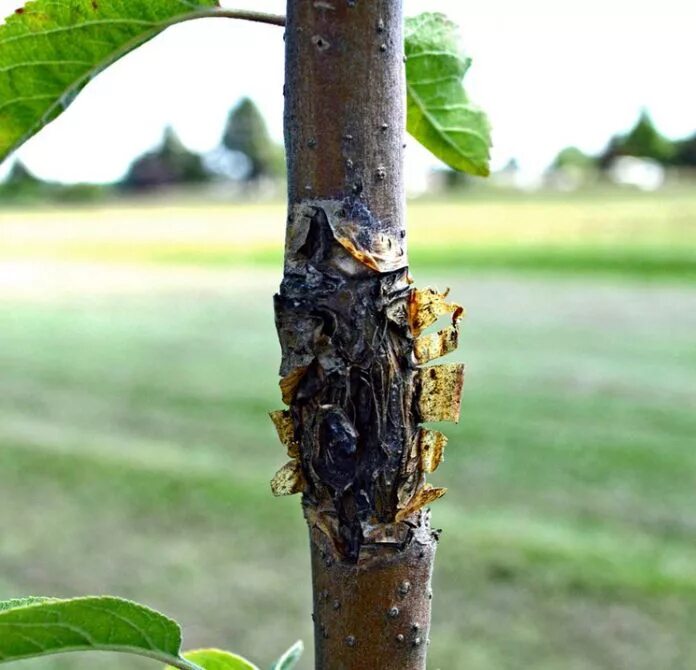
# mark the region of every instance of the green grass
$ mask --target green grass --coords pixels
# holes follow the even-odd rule
[[[456,272],[506,270],[531,274],[584,274],[618,276],[630,278],[669,280],[696,280],[696,251],[690,249],[670,248],[613,247],[565,245],[561,248],[535,245],[523,246],[457,246],[450,248],[421,246],[410,254],[412,264],[423,269],[436,270],[450,269]],[[149,250],[146,258],[140,257],[136,261],[175,266],[233,267],[242,264],[272,268],[282,265],[282,252],[276,249],[233,248],[223,249],[202,246],[194,248],[162,248]],[[96,249],[80,249],[78,256],[84,258],[94,256]]]
[[[446,670],[690,670],[696,666],[696,393],[696,289],[689,283],[631,281],[559,273],[535,277],[495,272],[436,272],[426,264],[414,267],[419,284],[449,285],[469,310],[458,358],[469,364],[461,424],[443,428],[452,437],[445,463],[431,479],[451,492],[433,507],[434,523],[444,529],[435,581],[435,617],[430,668]],[[297,499],[272,500],[267,482],[285,458],[265,412],[280,406],[276,372],[279,356],[270,301],[279,272],[210,269],[182,275],[185,269],[168,265],[152,268],[139,289],[90,291],[91,269],[82,288],[61,289],[66,266],[54,266],[45,290],[24,298],[10,292],[0,298],[0,592],[5,597],[35,594],[64,596],[107,592],[146,601],[183,621],[188,646],[214,645],[231,648],[266,665],[296,638],[312,639],[306,534]],[[36,670],[147,668],[150,664],[116,658],[67,656],[26,663]],[[153,277],[184,277],[185,281],[153,281]]]
[[[422,270],[468,272],[510,270],[527,274],[586,274],[647,279],[694,281],[696,274],[696,189],[686,186],[650,194],[626,190],[580,192],[575,194],[476,194],[461,200],[416,201],[409,206],[409,234],[412,264]],[[173,200],[169,203],[127,204],[114,207],[0,213],[0,258],[25,258],[63,260],[98,260],[102,262],[199,267],[232,267],[241,263],[276,269],[281,264],[285,219],[284,204],[222,206]]]

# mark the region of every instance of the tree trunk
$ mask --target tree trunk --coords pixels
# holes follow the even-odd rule
[[[461,310],[433,291],[412,291],[407,264],[402,156],[405,127],[405,99],[402,0],[288,0],[285,129],[289,174],[289,200],[284,279],[275,300],[276,320],[282,349],[281,388],[289,409],[271,414],[291,458],[272,483],[276,495],[302,492],[311,545],[317,670],[424,670],[430,623],[432,569],[437,539],[424,506],[445,492],[425,484],[425,475],[438,465],[445,442],[444,435],[418,427],[421,421],[453,418],[458,409],[463,371],[461,365],[417,367],[454,347]],[[447,311],[453,314],[453,326],[438,334],[417,338],[421,330]]]

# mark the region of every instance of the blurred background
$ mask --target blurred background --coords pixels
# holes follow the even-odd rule
[[[486,2],[483,7],[451,0],[406,0],[406,11],[443,10],[459,21],[474,62],[468,89],[491,116],[496,144],[493,177],[484,181],[451,173],[411,142],[407,150],[411,268],[420,286],[447,287],[469,310],[457,358],[469,364],[462,419],[449,433],[447,460],[432,481],[451,490],[433,509],[435,525],[444,529],[438,557],[430,667],[445,670],[689,670],[696,667],[696,109],[692,84],[696,50],[692,33],[696,11],[689,2]],[[114,594],[147,602],[183,622],[187,647],[210,645],[233,649],[266,666],[299,636],[311,646],[310,589],[306,534],[297,498],[272,500],[267,482],[285,459],[266,412],[281,407],[272,296],[280,281],[285,212],[282,137],[282,38],[275,28],[205,20],[171,29],[93,81],[69,110],[0,168],[0,596]],[[145,668],[151,664],[123,657],[67,656],[23,663],[38,670]],[[282,12],[282,1],[224,3]],[[16,3],[0,0],[3,15]]]

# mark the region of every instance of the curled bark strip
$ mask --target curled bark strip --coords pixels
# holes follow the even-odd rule
[[[420,428],[411,446],[401,474],[401,483],[398,493],[398,509],[397,520],[404,518],[403,514],[407,515],[419,510],[418,502],[422,502],[424,506],[435,500],[421,494],[423,490],[430,488],[426,481],[425,475],[435,471],[444,458],[444,450],[448,441],[446,436],[438,431]]]
[[[302,251],[310,234],[312,220],[318,210],[322,211],[333,237],[353,259],[374,272],[385,273],[406,268],[407,262],[405,238],[395,232],[390,225],[379,220],[364,203],[357,199],[348,197],[342,200],[306,199],[292,207],[286,239],[286,269],[294,267],[298,261],[302,263]],[[359,274],[364,268],[352,267],[337,255],[336,262],[348,274]]]
[[[279,410],[268,413],[276,429],[279,438],[281,442],[287,449],[288,456],[292,458],[298,458],[300,454],[298,441],[296,442],[294,425],[291,414],[288,410]]]
[[[457,348],[458,344],[459,329],[457,323],[436,333],[424,335],[416,339],[414,343],[414,352],[416,359],[419,364],[424,364],[453,352]]]
[[[292,403],[298,385],[306,371],[306,367],[300,367],[290,372],[289,374],[282,378],[279,384],[281,391],[283,402],[288,406]]]
[[[418,337],[424,329],[433,324],[443,315],[452,314],[452,322],[455,326],[464,314],[464,307],[455,303],[451,303],[446,300],[450,290],[443,293],[431,288],[421,290],[416,289],[411,292],[409,300],[409,318],[412,332],[414,336]]]
[[[407,258],[404,239],[393,236],[389,228],[384,226],[380,223],[370,224],[370,212],[358,202],[351,210],[345,209],[339,211],[339,216],[329,220],[332,230],[337,241],[357,260],[377,272],[386,273],[405,268],[407,264]],[[340,214],[346,215],[341,218]]]
[[[402,521],[407,519],[420,510],[434,502],[446,494],[447,488],[436,488],[427,483],[423,488],[419,489],[413,497],[408,503],[405,508],[399,511],[396,517],[396,521]]]
[[[457,423],[459,419],[465,368],[463,364],[444,364],[420,369],[418,379],[419,392],[418,399],[418,412],[422,422],[448,421]]]
[[[296,458],[290,461],[278,471],[271,482],[271,489],[274,496],[278,497],[292,495],[305,491],[305,483],[300,464]]]
[[[419,431],[417,439],[418,451],[420,462],[420,469],[425,473],[433,473],[439,466],[444,458],[444,451],[449,439],[444,434],[438,431],[422,428]]]

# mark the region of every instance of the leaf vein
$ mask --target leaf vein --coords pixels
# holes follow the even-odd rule
[[[30,96],[23,96],[15,98],[0,104],[0,111],[12,106],[23,102],[27,102],[40,100],[45,99],[51,99],[55,98],[55,94],[40,94],[42,95]]]
[[[29,61],[21,63],[18,63],[0,68],[0,73],[10,72],[19,69],[44,66],[52,66],[77,65],[91,67],[92,65],[91,61],[77,60],[44,60],[42,61]]]
[[[141,635],[151,650],[157,650],[157,646],[153,642],[149,635],[139,626],[130,619],[119,614],[114,611],[107,608],[101,607],[95,604],[84,604],[85,608],[97,611],[107,615],[127,625]]]
[[[75,24],[68,26],[63,26],[46,30],[25,32],[18,35],[12,35],[0,41],[0,46],[26,39],[49,36],[97,26],[120,25],[135,25],[152,28],[161,24],[158,22],[149,21],[138,19],[99,19]]]
[[[469,159],[471,158],[472,154],[466,152],[449,137],[435,117],[431,115],[421,98],[414,91],[410,90],[410,94],[421,112],[424,118],[433,126],[435,130],[439,132],[446,143],[460,155]],[[486,144],[486,140],[478,133],[471,130],[469,134],[474,135]],[[462,132],[467,132],[462,129],[458,129]]]

